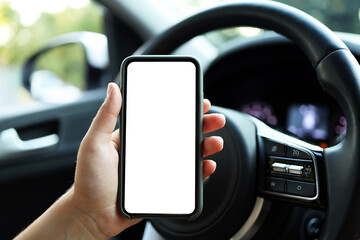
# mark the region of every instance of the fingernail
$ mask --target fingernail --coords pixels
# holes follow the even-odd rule
[[[107,97],[109,97],[109,95],[110,95],[112,90],[111,85],[109,82],[107,89]]]

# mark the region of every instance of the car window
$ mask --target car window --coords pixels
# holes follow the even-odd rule
[[[26,104],[34,100],[33,96],[30,96],[29,91],[22,87],[21,78],[23,64],[30,56],[45,46],[52,39],[57,36],[67,33],[77,31],[86,31],[99,33],[103,33],[103,12],[101,7],[89,0],[57,0],[53,1],[41,0],[27,1],[29,0],[0,0],[0,108],[5,106]],[[34,76],[37,80],[41,78],[46,79],[47,83],[52,85],[61,84],[67,87],[67,93],[71,92],[71,94],[64,94],[62,98],[66,101],[66,97],[71,96],[85,89],[85,77],[84,73],[85,63],[85,56],[84,51],[79,45],[73,44],[68,44],[72,46],[60,47],[47,52],[41,56],[34,66],[36,73]]]

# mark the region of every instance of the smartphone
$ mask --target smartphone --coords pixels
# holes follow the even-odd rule
[[[203,105],[203,88],[201,68],[199,63],[195,58],[188,56],[152,56],[131,56],[125,59],[121,66],[121,80],[122,106],[120,114],[120,143],[119,186],[118,207],[122,214],[128,218],[182,218],[193,219],[200,215],[202,208],[202,196],[203,192],[202,183],[202,127]]]

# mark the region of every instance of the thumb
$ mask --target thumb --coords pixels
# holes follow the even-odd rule
[[[117,121],[121,107],[122,101],[122,97],[118,85],[114,83],[109,83],[107,92],[107,96],[104,102],[98,111],[85,137],[89,137],[95,141],[99,143],[103,143],[110,140],[113,132],[116,125]]]

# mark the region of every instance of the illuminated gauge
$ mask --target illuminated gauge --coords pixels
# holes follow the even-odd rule
[[[245,104],[240,107],[240,111],[241,111],[257,118],[271,125],[277,125],[278,121],[277,117],[274,115],[273,110],[271,106],[267,104],[259,102],[252,102],[254,103]]]
[[[347,128],[347,122],[345,117],[344,116],[340,116],[336,124],[335,129],[335,142],[337,143],[341,142],[344,138],[346,134]]]

